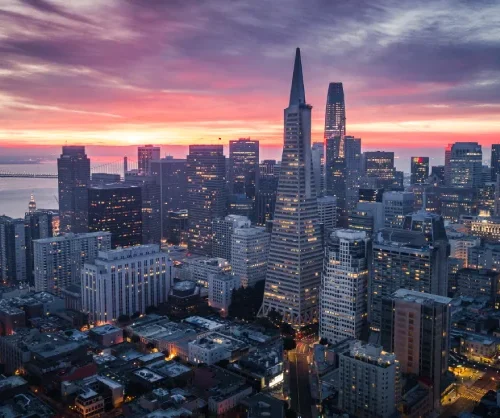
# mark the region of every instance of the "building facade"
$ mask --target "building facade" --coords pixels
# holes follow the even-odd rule
[[[160,146],[146,145],[138,147],[138,170],[140,174],[145,175],[151,175],[151,161],[160,159]]]
[[[249,218],[245,216],[235,215],[229,215],[224,218],[218,218],[212,221],[212,256],[231,260],[232,248],[232,237],[235,230],[243,228],[250,228],[251,222]]]

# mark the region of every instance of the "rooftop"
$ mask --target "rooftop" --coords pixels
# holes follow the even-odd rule
[[[107,325],[98,326],[91,329],[90,332],[94,333],[95,334],[102,335],[113,334],[113,333],[121,331],[122,330],[118,327],[114,326],[115,325],[105,324]]]
[[[142,379],[152,383],[159,381],[163,379],[163,376],[160,375],[146,368],[142,368],[144,369],[140,369],[133,372],[134,374]]]
[[[81,234],[68,233],[55,237],[44,238],[35,240],[35,242],[43,244],[51,243],[56,242],[62,242],[77,239],[85,239],[94,237],[111,236],[111,232],[99,231],[98,232],[80,233]]]
[[[248,347],[246,343],[242,341],[229,337],[217,332],[213,332],[199,337],[195,340],[190,342],[189,345],[196,346],[208,350],[214,350],[222,347],[230,351],[239,350]]]
[[[359,341],[354,344],[349,353],[348,356],[355,359],[372,364],[384,367],[386,367],[396,363],[397,362],[395,354],[383,351],[382,346],[375,345],[371,344],[364,344]],[[346,355],[347,353],[343,354]]]
[[[197,327],[205,329],[211,331],[220,329],[226,327],[228,323],[218,320],[214,320],[197,316],[192,316],[185,319],[184,318],[184,322]]]
[[[428,303],[435,302],[445,304],[451,304],[452,299],[447,297],[431,294],[410,290],[404,289],[400,289],[393,293],[392,298],[397,299],[402,299],[406,301],[414,302],[422,305]]]

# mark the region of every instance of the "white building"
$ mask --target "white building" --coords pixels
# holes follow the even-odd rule
[[[322,282],[320,294],[320,323],[319,334],[321,338],[326,338],[329,343],[335,344],[347,338],[359,339],[363,325],[366,321],[367,311],[367,292],[368,276],[367,245],[369,241],[365,232],[346,229],[334,231],[329,238],[325,252],[324,267],[322,275]]]
[[[241,281],[239,276],[230,274],[209,274],[208,289],[208,299],[210,307],[220,310],[223,314],[227,314],[231,302],[233,290],[237,289],[241,287]]]
[[[232,240],[232,236],[235,231],[242,228],[251,228],[251,222],[248,217],[239,215],[229,215],[224,218],[218,218],[212,221],[212,256],[229,260],[231,260]]]
[[[222,360],[229,360],[248,347],[244,342],[227,336],[217,332],[213,332],[199,336],[200,337],[188,343],[188,359],[190,363],[195,364],[203,363],[209,365],[214,364]]]
[[[208,287],[208,279],[210,274],[222,274],[231,272],[232,268],[228,260],[221,258],[211,258],[202,256],[200,257],[187,258],[182,265],[177,275],[182,280],[190,280],[206,288]]]
[[[400,398],[400,375],[399,364],[394,354],[382,351],[382,347],[369,344],[364,345],[358,340],[349,351],[339,355],[339,377],[340,381],[339,396],[339,407],[346,412],[360,418],[391,417],[396,411],[396,406]]]
[[[148,306],[156,306],[167,301],[172,273],[172,264],[165,253],[161,252],[159,246],[155,244],[145,245],[100,252],[98,258],[92,263],[85,263],[82,273],[82,306],[84,311],[89,313],[91,321],[98,324],[110,323],[117,320],[120,315],[131,315],[137,312],[144,314]]]
[[[401,228],[404,220],[404,216],[413,212],[414,212],[414,205],[415,197],[413,192],[407,192],[392,191],[383,193],[384,219],[385,227],[390,228]]]
[[[337,226],[337,197],[331,196],[325,196],[317,199],[318,204],[318,208],[319,222],[323,225],[324,231],[330,231]]]
[[[234,230],[232,238],[232,255],[231,262],[233,274],[239,276],[243,287],[251,286],[252,287],[259,281],[265,279],[270,241],[270,234],[262,227],[253,227]]]
[[[450,257],[459,259],[464,260],[464,267],[468,267],[468,249],[472,247],[479,246],[481,243],[481,239],[461,232],[456,232],[449,229],[446,231],[450,246]]]
[[[34,241],[34,253],[35,287],[36,291],[48,291],[59,296],[61,289],[71,284],[80,284],[81,273],[84,263],[88,262],[92,263],[97,258],[99,251],[106,251],[111,249],[111,232],[97,232],[77,234],[69,233],[62,236],[40,239]]]

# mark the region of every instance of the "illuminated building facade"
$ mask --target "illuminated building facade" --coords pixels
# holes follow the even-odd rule
[[[190,145],[187,160],[187,177],[188,181],[187,192],[187,197],[189,221],[189,233],[188,246],[190,251],[197,254],[212,255],[212,220],[226,215],[226,206],[226,163],[222,145]]]
[[[411,157],[411,184],[421,184],[426,182],[429,176],[429,157]]]
[[[239,138],[241,139],[229,141],[229,189],[231,194],[242,195],[250,199],[255,200],[256,192],[258,188],[259,170],[259,141],[248,138]]]
[[[445,155],[445,176],[447,176],[447,185],[462,188],[476,188],[481,186],[482,182],[482,147],[476,142],[457,142],[448,146]]]
[[[324,140],[336,136],[340,136],[340,152],[339,157],[343,157],[344,155],[343,139],[346,134],[346,114],[344,93],[343,88],[343,84],[340,82],[333,82],[329,84],[326,104],[325,117],[325,121]]]
[[[395,176],[394,157],[394,152],[381,151],[363,152],[363,168],[364,174],[368,179],[372,179],[374,188],[381,188],[390,189],[393,185]]]
[[[319,336],[326,339],[330,343],[335,344],[347,338],[360,339],[362,328],[366,325],[367,311],[368,261],[368,238],[366,232],[345,229],[333,232],[329,238],[325,252],[320,295],[320,319]]]
[[[289,107],[284,110],[285,129],[284,144],[270,248],[263,304],[259,313],[264,317],[273,310],[281,314],[284,320],[298,326],[311,323],[317,316],[318,294],[321,280],[322,260],[322,245],[320,225],[318,219],[317,199],[311,155],[311,106],[306,104],[300,53],[298,48],[296,53]]]
[[[147,145],[138,147],[138,170],[140,174],[147,175],[151,175],[151,161],[160,159],[160,146]]]

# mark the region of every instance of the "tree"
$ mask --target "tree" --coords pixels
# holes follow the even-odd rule
[[[131,317],[132,320],[139,318],[141,314],[140,313],[139,311],[135,312],[134,312]]]
[[[153,313],[157,313],[159,312],[159,308],[157,306],[151,305],[152,306],[148,306],[145,310],[146,315],[153,314]]]
[[[118,322],[122,324],[130,322],[130,316],[125,314],[118,316]]]
[[[229,306],[228,313],[230,317],[251,321],[255,319],[262,304],[265,281],[258,281],[254,287],[240,288],[233,291],[232,296],[231,305]]]

